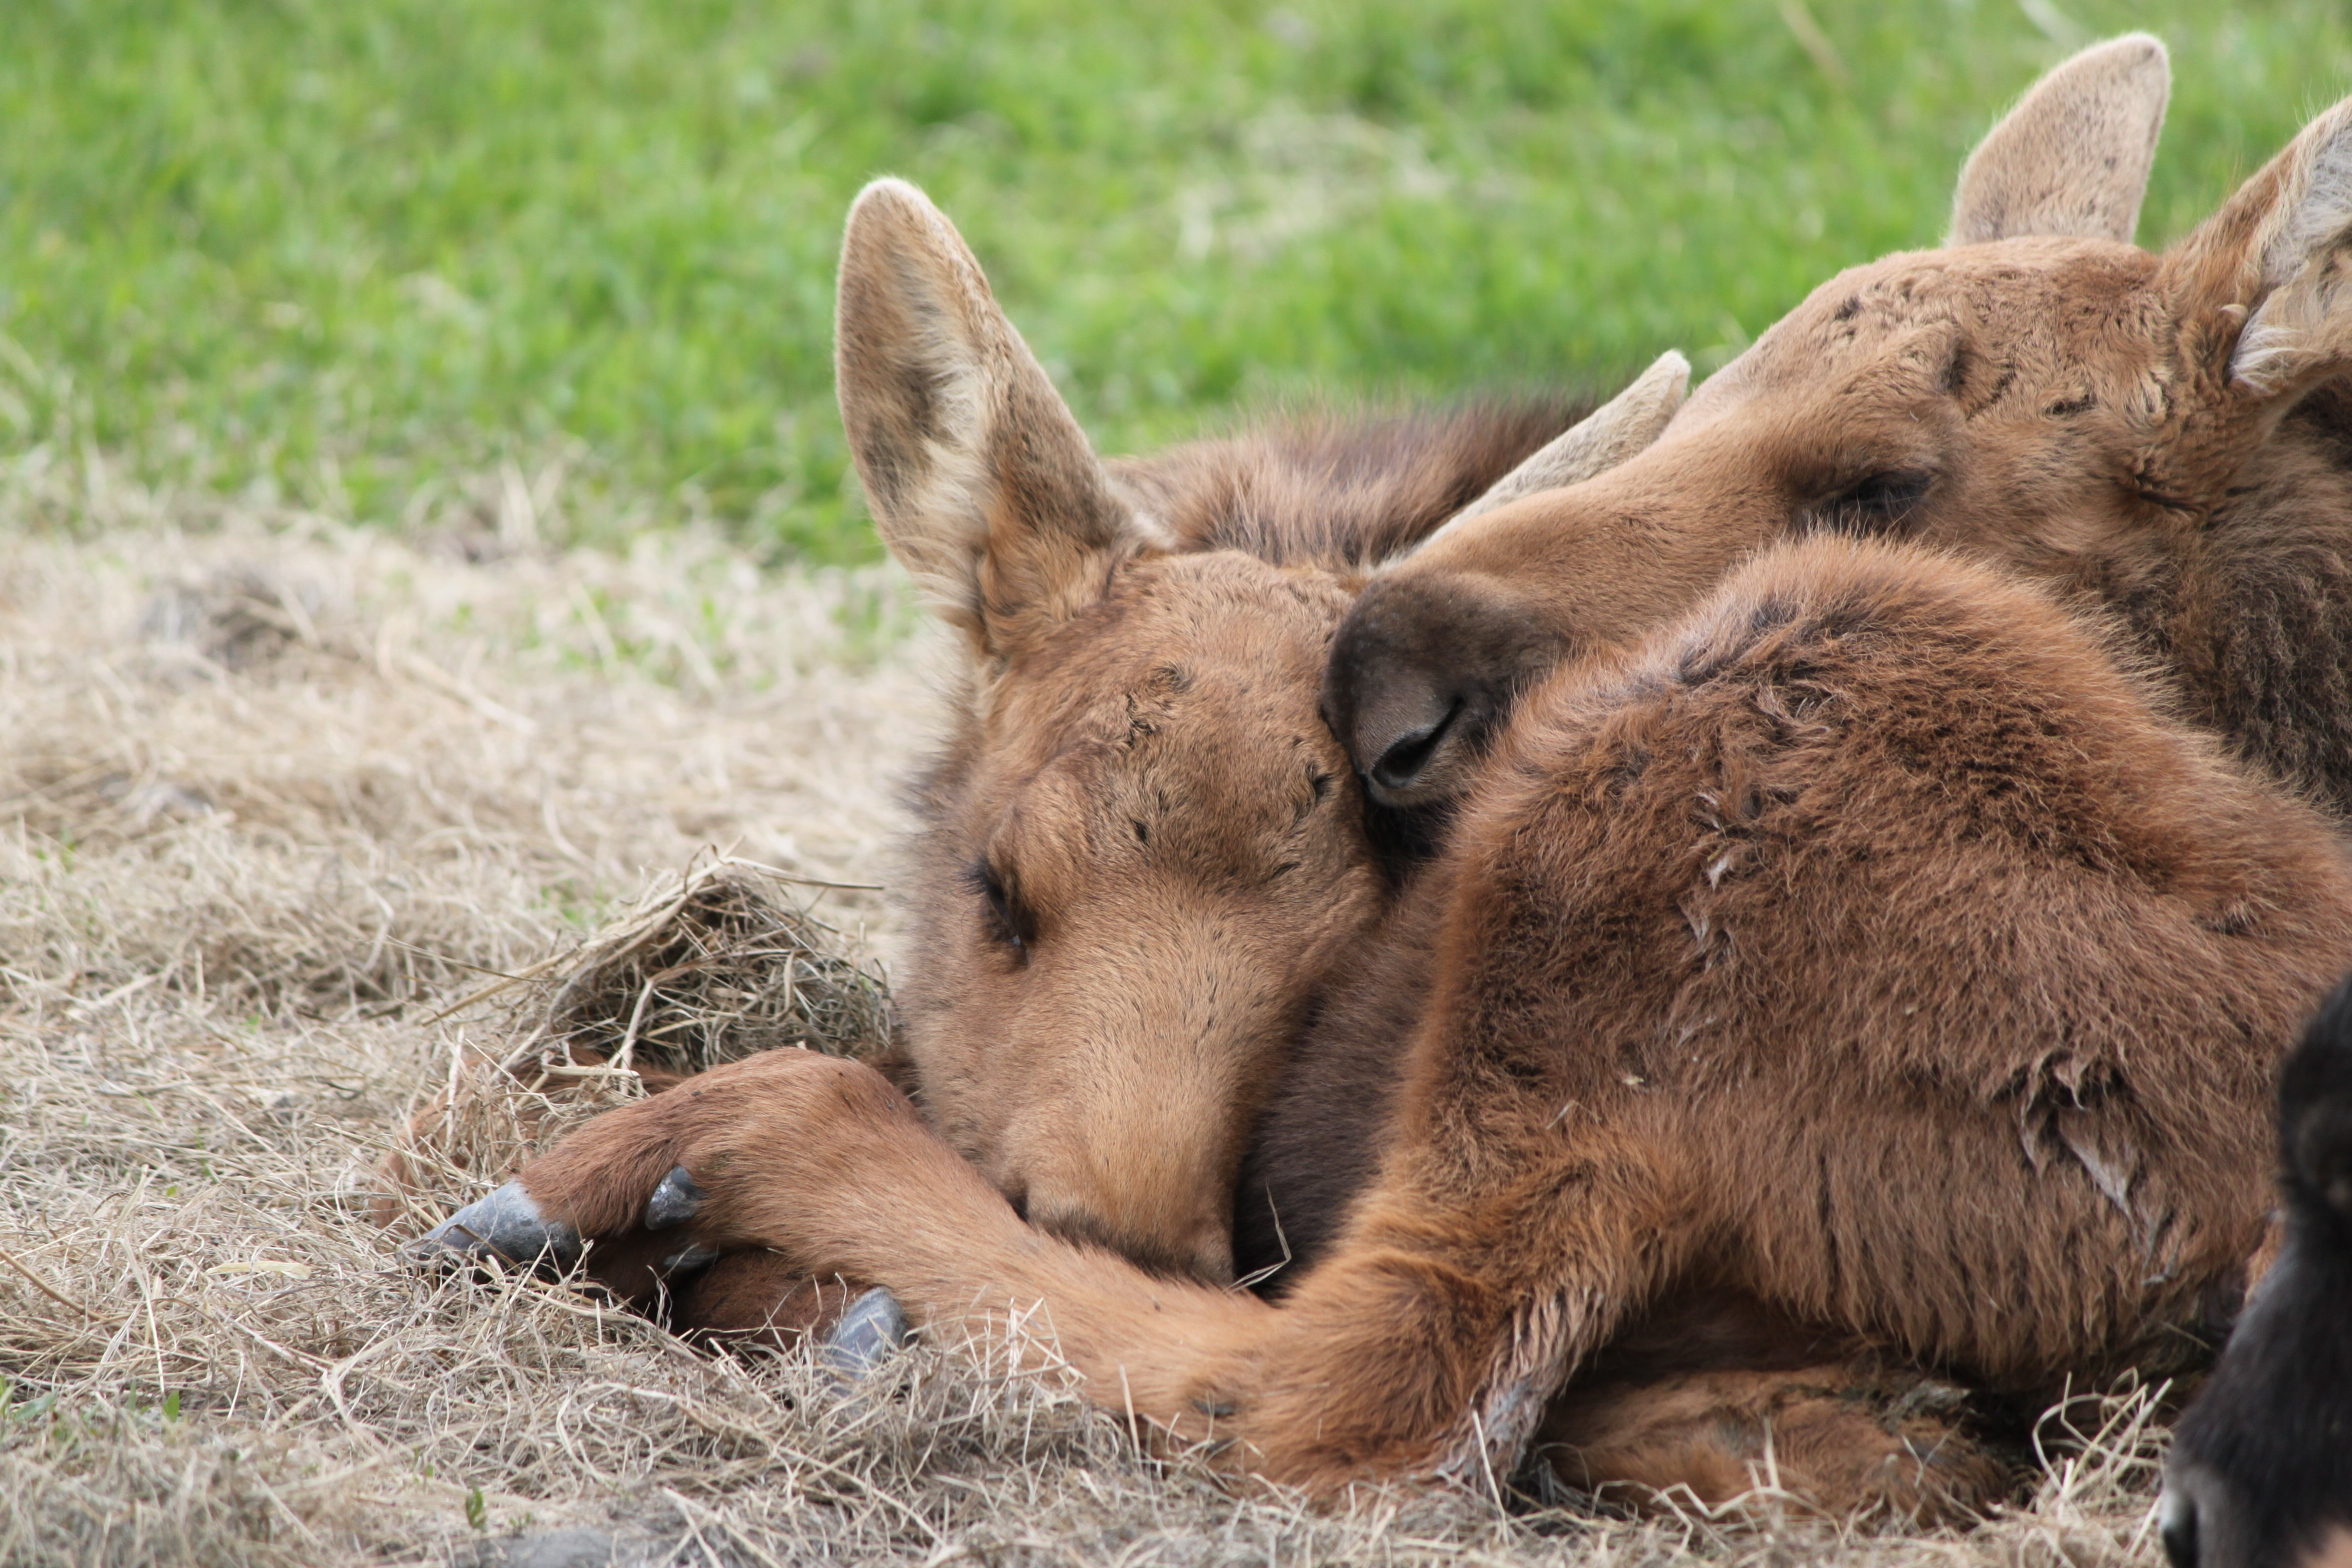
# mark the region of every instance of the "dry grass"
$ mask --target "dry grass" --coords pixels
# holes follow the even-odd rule
[[[577,1527],[602,1559],[670,1563],[1397,1562],[2088,1564],[2148,1560],[2153,1435],[2137,1403],[2089,1405],[2109,1426],[2046,1476],[2031,1507],[1960,1535],[1872,1534],[1788,1515],[1757,1526],[1502,1512],[1486,1499],[1385,1492],[1323,1515],[1138,1458],[1124,1429],[1048,1379],[1004,1379],[939,1350],[910,1353],[848,1407],[794,1357],[708,1356],[558,1285],[414,1278],[359,1210],[394,1125],[474,1053],[544,1074],[582,1049],[681,1062],[790,1037],[864,1050],[883,1029],[871,943],[887,937],[887,909],[871,892],[796,884],[712,860],[716,849],[819,882],[871,883],[887,866],[891,775],[923,732],[923,646],[895,589],[875,576],[765,577],[716,543],[671,535],[623,557],[545,550],[505,529],[436,548],[285,517],[175,530],[169,501],[123,496],[80,538],[31,535],[0,515],[0,1360],[0,1564],[505,1562],[509,1537]],[[432,1177],[442,1201],[478,1188],[526,1130],[512,1117]],[[444,1018],[437,1014],[509,975],[522,982]]]

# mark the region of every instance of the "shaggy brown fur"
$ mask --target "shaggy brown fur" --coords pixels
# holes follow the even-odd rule
[[[1302,974],[1341,954],[1375,989],[1328,1012],[1366,1054],[1394,1057],[1393,1091],[1349,1158],[1371,1175],[1327,1252],[1275,1306],[1040,1235],[1003,1197],[1059,1193],[1022,1169],[982,1174],[871,1071],[792,1051],[732,1066],[597,1122],[522,1174],[524,1199],[625,1259],[680,1244],[773,1247],[806,1268],[888,1283],[920,1322],[996,1336],[1038,1304],[1096,1395],[1181,1441],[1214,1441],[1239,1466],[1325,1490],[1366,1475],[1500,1475],[1540,1433],[1576,1480],[1728,1492],[1771,1454],[1784,1484],[1831,1505],[1942,1512],[1991,1497],[2000,1471],[1919,1393],[1918,1368],[2009,1391],[2192,1355],[2263,1233],[2260,1106],[2272,1063],[2352,951],[2352,879],[2328,820],[2225,759],[2055,598],[1956,555],[1845,537],[1919,499],[1891,484],[1848,484],[1808,514],[1834,526],[1733,568],[1662,532],[1621,562],[1626,578],[1565,583],[1537,551],[1531,592],[1643,607],[1611,624],[1631,647],[1586,655],[1530,692],[1465,799],[1452,841],[1394,924],[1399,957],[1352,948],[1382,907],[1368,872],[1282,858],[1291,842],[1345,838],[1291,695],[1215,695],[1294,751],[1240,751],[1185,802],[1233,825],[1183,848],[1189,878],[1143,919],[1151,951],[1100,925],[1098,895],[1149,864],[1158,820],[1099,809],[1159,804],[1133,762],[1182,719],[1188,667],[1071,665],[1060,701],[1011,677],[1078,653],[1065,634],[1107,616],[1150,635],[1252,636],[1249,669],[1287,679],[1308,636],[1233,619],[1244,593],[1279,620],[1328,625],[1337,586],[1228,556],[1161,555],[1180,541],[1100,470],[942,221],[911,192],[886,186],[861,201],[844,270],[844,409],[886,531],[972,638],[977,713],[1006,716],[982,759],[1010,758],[963,904],[971,962],[1066,986],[1060,1055],[1019,1054],[1001,1068],[1084,1103],[1107,1074],[1071,1053],[1136,1015],[1190,1007],[1181,1035],[1217,1038],[1227,1011],[1274,1020]],[[1203,992],[1106,993],[1100,976],[1166,965],[1324,867],[1283,929],[1310,963],[1285,976],[1222,957]],[[1976,364],[1948,313],[1892,357],[1873,349],[1836,407],[1941,430],[1904,376],[1967,389]],[[1984,501],[1951,544],[2118,537],[2088,478]],[[1135,1167],[1084,1173],[1110,1225],[1059,1217],[1064,1235],[1100,1236],[1179,1197],[1215,1124]],[[1918,273],[1913,295],[1958,277],[1984,309],[2067,314],[2030,266],[1980,267],[1960,256]],[[699,1197],[682,1233],[643,1231],[650,1194],[682,1166]],[[2187,421],[2168,455],[2267,439],[2273,420]],[[1018,1136],[1027,1105],[977,1136],[1059,1181],[1063,1153]],[[938,1035],[981,1083],[997,1019],[970,1011]],[[2098,257],[2063,275],[2110,314],[2137,273]],[[1797,381],[1760,443],[1834,430]],[[2069,350],[2048,344],[1993,368],[1986,406]],[[1230,1104],[1264,1093],[1226,1060],[1180,1063]],[[2195,675],[2186,635],[2225,641],[2211,614],[2169,620],[2171,668]],[[1517,535],[1537,497],[1475,519],[1462,545]],[[1197,1218],[1177,1258],[1214,1275],[1214,1219]],[[2085,412],[2028,402],[2002,416],[2016,430]],[[1846,313],[1877,324],[1906,294],[1898,280]],[[2007,241],[2026,262],[2084,242]],[[1117,673],[1126,697],[1075,701]]]
[[[1328,709],[1378,797],[1425,806],[1456,796],[1513,698],[1559,661],[1614,646],[1676,614],[1764,543],[1816,532],[1908,540],[1992,560],[2054,587],[2069,603],[2116,617],[2175,684],[2189,712],[2258,766],[2352,812],[2352,427],[2337,376],[2352,345],[2352,296],[2338,301],[2340,269],[2352,255],[2352,104],[2328,111],[2204,225],[2161,258],[2126,243],[2131,211],[2107,185],[2115,168],[2139,171],[2164,99],[2163,56],[2152,40],[2127,38],[2056,71],[1972,159],[1953,229],[1976,244],[1887,258],[1832,279],[1693,395],[1654,447],[1586,484],[1530,497],[1454,529],[1380,576],[1352,613],[1332,665]],[[2055,130],[2104,125],[2112,142],[2069,142]],[[2064,229],[2058,217],[2077,210],[2109,217]],[[2024,162],[1996,180],[2004,153]]]
[[[772,1245],[806,1266],[884,1281],[933,1328],[1003,1333],[1006,1311],[1045,1301],[1064,1353],[1099,1392],[1183,1439],[1238,1437],[1250,1468],[1324,1489],[1367,1474],[1505,1472],[1543,1421],[1552,1394],[1632,1328],[1718,1297],[1812,1329],[1831,1360],[1765,1377],[1726,1366],[1627,1387],[1597,1371],[1545,1431],[1580,1480],[1745,1484],[1738,1432],[1773,1433],[1783,1482],[1830,1502],[1928,1511],[1985,1501],[1998,1471],[1929,1410],[1895,1418],[1857,1399],[1856,1346],[1995,1388],[2038,1389],[2059,1375],[2176,1364],[2205,1330],[2210,1290],[2238,1271],[2263,1232],[2260,1106],[2272,1061],[2352,949],[2352,876],[2326,823],[2255,785],[2158,712],[2066,614],[2026,589],[1942,559],[1822,540],[1760,559],[1701,611],[1596,674],[1566,676],[1535,697],[1470,804],[1447,860],[1445,934],[1375,1178],[1328,1255],[1276,1305],[1145,1274],[1105,1252],[1046,1243],[877,1076],[810,1054],[760,1057],[593,1124],[523,1175],[537,1201],[588,1234],[627,1239],[661,1176],[682,1164],[708,1195],[690,1230],[705,1245]]]

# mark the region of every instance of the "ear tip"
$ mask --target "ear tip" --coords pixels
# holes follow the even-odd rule
[[[1687,395],[1692,373],[1690,362],[1678,349],[1668,349],[1662,353],[1629,384],[1623,396],[1639,401],[1652,403],[1671,413]]]
[[[852,201],[847,222],[853,228],[880,221],[927,223],[940,217],[937,207],[919,187],[904,179],[894,176],[882,176],[867,183]]]
[[[2161,114],[2168,101],[2171,81],[2169,53],[2162,40],[2152,34],[2142,32],[2125,35],[2112,41],[2119,73],[2133,79],[2140,86],[2157,114]]]
[[[2169,96],[2171,79],[2169,51],[2160,38],[2148,32],[2132,32],[2086,47],[2050,71],[2037,85],[2037,90],[2063,80],[2078,84],[2072,90],[2102,91],[2091,83],[2104,83],[2106,91],[2122,90],[2127,97],[2134,96],[2160,107]]]
[[[2169,70],[2169,51],[2160,36],[2144,31],[2134,31],[2092,46],[2084,51],[2084,56],[2105,55],[2119,65],[2143,68],[2152,66]]]

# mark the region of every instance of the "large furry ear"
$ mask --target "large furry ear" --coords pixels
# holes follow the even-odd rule
[[[1948,244],[1961,245],[2032,235],[2065,236],[2132,242],[2169,96],[2169,63],[2163,43],[2148,34],[2130,34],[2087,48],[2047,73],[1989,133],[1968,159],[1958,183]]]
[[[839,276],[836,361],[838,397],[857,468],[881,535],[946,620],[968,631],[980,652],[1001,656],[1019,652],[1101,593],[1112,565],[1152,544],[1149,527],[1115,500],[1101,466],[1076,421],[995,301],[977,263],[952,225],[915,186],[887,178],[867,186],[850,209]]]
[[[1687,392],[1691,367],[1684,355],[1670,349],[1656,360],[1621,393],[1523,461],[1424,540],[1424,546],[1481,514],[1538,491],[1576,484],[1615,467],[1653,444],[1679,409]]]
[[[2225,331],[2208,335],[2229,347],[2228,380],[2233,392],[2262,401],[2293,395],[2352,367],[2352,98],[2323,113],[2166,258],[2169,281],[2184,321],[2243,322],[2231,345]]]

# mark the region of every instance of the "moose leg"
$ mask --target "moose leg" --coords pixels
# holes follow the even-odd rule
[[[1836,1517],[1877,1515],[1917,1523],[1957,1521],[1979,1515],[2010,1488],[2010,1470],[1956,1419],[1959,1391],[1918,1376],[1895,1376],[1869,1363],[1837,1363],[1789,1370],[1720,1370],[1671,1374],[1651,1381],[1573,1387],[1554,1402],[1539,1433],[1533,1456],[1573,1488],[1647,1509],[1678,1498],[1720,1508],[1760,1492],[1791,1499]]]
[[[875,1288],[862,1281],[814,1277],[779,1254],[764,1250],[741,1250],[724,1253],[707,1268],[672,1285],[666,1324],[679,1335],[705,1343],[790,1349],[812,1336],[833,1345],[853,1307]]]
[[[1572,1488],[1644,1509],[1691,1500],[1712,1509],[1735,1507],[1748,1497],[1777,1508],[1792,1500],[1836,1517],[1869,1515],[1924,1522],[1978,1516],[2011,1488],[2010,1465],[1980,1440],[1981,1413],[1963,1390],[1871,1352],[1850,1336],[1773,1311],[1747,1293],[1693,1281],[1678,1285],[1627,1328],[1553,1400],[1529,1458]]]
[[[1573,1169],[1547,1168],[1538,1187],[1499,1195],[1468,1228],[1414,1198],[1408,1173],[1279,1308],[1243,1295],[1147,1274],[1112,1254],[1053,1241],[1030,1229],[972,1167],[932,1135],[903,1097],[866,1068],[809,1053],[783,1050],[709,1072],[679,1090],[602,1116],[523,1171],[504,1202],[551,1233],[582,1237],[592,1274],[605,1254],[634,1260],[652,1235],[711,1249],[774,1248],[795,1270],[873,1280],[888,1287],[935,1337],[973,1336],[1017,1361],[1037,1339],[1086,1378],[1091,1396],[1180,1444],[1231,1440],[1229,1459],[1276,1478],[1326,1491],[1354,1479],[1436,1471],[1467,1481],[1508,1470],[1565,1371],[1616,1323],[1615,1303],[1647,1291],[1671,1219],[1650,1196],[1663,1190],[1630,1151],[1588,1140]],[[472,1249],[462,1213],[434,1234],[439,1244]]]
[[[1120,1258],[1037,1234],[880,1079],[853,1064],[788,1050],[712,1072],[685,1089],[601,1117],[522,1173],[504,1201],[551,1233],[581,1236],[591,1273],[605,1256],[635,1261],[648,1245],[776,1249],[778,1269],[871,1279],[889,1287],[934,1338],[984,1340],[993,1360],[1016,1364],[1036,1346],[1084,1375],[1090,1397],[1178,1445],[1229,1440],[1227,1462],[1326,1493],[1352,1480],[1432,1473],[1475,1486],[1508,1475],[1566,1379],[1627,1329],[1623,1310],[1687,1274],[1706,1208],[1665,1138],[1637,1134],[1640,1107],[1598,1102],[1577,1127],[1540,1129],[1549,1146],[1505,1163],[1516,1179],[1503,1188],[1448,1174],[1428,1152],[1394,1159],[1329,1258],[1278,1305],[1144,1273]],[[1931,1402],[1903,1401],[1861,1370],[1817,1363],[1758,1373],[1752,1363],[1571,1391],[1543,1436],[1573,1458],[1575,1483],[1723,1500],[1757,1484],[1751,1467],[1773,1467],[1783,1489],[1826,1511],[1949,1517],[1996,1497],[2003,1476]],[[460,1215],[441,1240],[464,1246]]]

